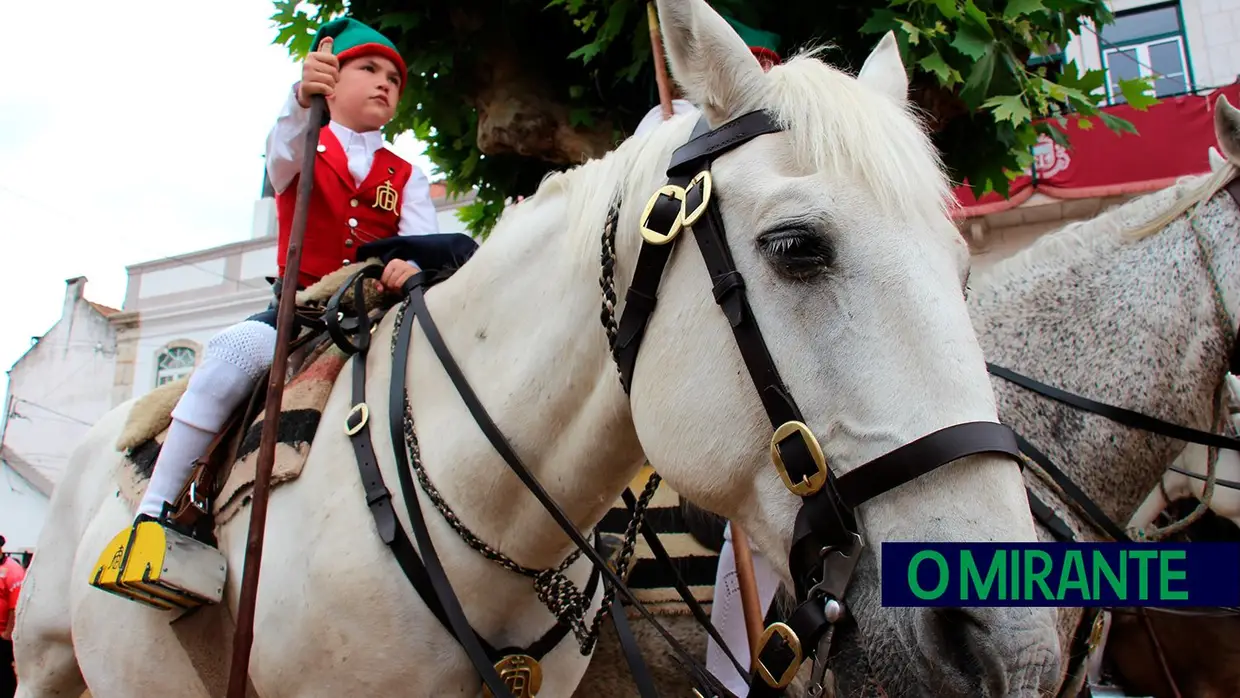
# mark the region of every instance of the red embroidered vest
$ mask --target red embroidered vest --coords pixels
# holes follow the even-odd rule
[[[320,130],[320,143],[314,169],[314,181],[300,263],[298,286],[310,286],[324,276],[356,261],[356,250],[363,243],[396,236],[405,187],[412,174],[412,165],[386,148],[376,150],[370,172],[360,186],[355,185],[343,147],[328,126]],[[284,192],[276,195],[278,231],[278,265],[280,278],[285,276],[285,264],[300,175],[296,175]]]

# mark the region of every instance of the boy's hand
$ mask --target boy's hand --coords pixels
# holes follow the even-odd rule
[[[405,282],[419,271],[418,266],[403,260],[392,260],[386,266],[380,278],[380,285],[383,290],[389,292],[399,292]]]
[[[297,89],[297,102],[304,108],[309,108],[311,96],[318,94],[326,96],[333,94],[335,85],[338,78],[339,62],[336,56],[332,52],[333,40],[329,36],[321,42],[318,50],[308,54],[303,64],[302,77]]]

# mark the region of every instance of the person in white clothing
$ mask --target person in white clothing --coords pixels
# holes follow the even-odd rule
[[[662,106],[660,103],[648,111],[636,128],[633,135],[636,136],[644,134],[656,127],[663,122]],[[696,107],[686,100],[678,98],[672,100],[673,116],[689,113],[693,113],[698,111]]]

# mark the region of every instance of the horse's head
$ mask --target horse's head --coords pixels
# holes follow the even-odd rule
[[[997,422],[996,406],[981,352],[964,300],[970,251],[947,214],[951,191],[932,146],[906,99],[907,78],[893,36],[885,36],[854,78],[810,56],[799,56],[765,74],[740,37],[703,0],[660,0],[658,7],[672,72],[689,100],[700,105],[712,129],[757,110],[768,113],[781,129],[722,150],[709,166],[717,219],[773,365],[837,477],[933,432],[965,422]],[[855,513],[866,544],[845,600],[852,620],[836,632],[836,645],[848,645],[835,669],[847,696],[873,678],[891,695],[971,696],[1032,694],[1057,680],[1058,647],[1051,610],[886,608],[880,604],[879,559],[882,541],[1034,541],[1035,533],[1018,466],[1009,455],[971,455],[924,474],[867,500]],[[794,524],[803,503],[771,465],[772,409],[760,396],[731,325],[747,314],[732,307],[736,275],[707,274],[694,237],[706,226],[704,215],[680,239],[666,266],[631,380],[632,416],[645,453],[675,491],[736,521],[796,585],[787,557],[794,548]],[[680,116],[627,146],[662,153],[658,175],[631,175],[620,227],[626,236],[639,227],[640,206],[666,179],[662,172],[671,150],[687,141],[697,116]],[[632,278],[636,249],[620,245],[619,296]]]

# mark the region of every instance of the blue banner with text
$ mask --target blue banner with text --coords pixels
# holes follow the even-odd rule
[[[935,543],[883,542],[881,551],[882,605],[892,607],[945,606],[970,607],[990,606],[1057,607],[1123,606],[1169,607],[1182,606],[1240,606],[1240,543]]]

